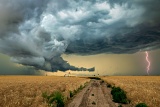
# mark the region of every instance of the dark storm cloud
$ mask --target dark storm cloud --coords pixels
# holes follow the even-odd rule
[[[0,52],[8,55],[12,57],[12,61],[26,65],[34,66],[38,68],[55,71],[58,70],[84,70],[82,71],[90,70],[94,70],[94,68],[89,69],[83,68],[79,68],[72,66],[65,61],[61,58],[61,54],[65,53],[72,54],[78,54],[82,55],[87,54],[87,55],[101,53],[134,53],[138,51],[142,51],[156,49],[160,47],[160,6],[159,8],[160,0],[131,0],[133,1],[125,0],[67,0],[59,1],[55,0],[51,1],[47,0],[6,0],[0,0]]]
[[[135,53],[139,51],[149,50],[156,49],[160,47],[160,34],[158,26],[157,28],[151,29],[153,28],[143,29],[139,30],[141,31],[135,32],[136,30],[130,33],[125,34],[121,34],[120,32],[117,34],[113,35],[110,37],[94,39],[91,38],[90,40],[86,42],[86,39],[76,40],[70,43],[66,51],[66,53],[71,53],[84,54],[82,55],[89,54],[107,53]]]
[[[24,66],[16,64],[15,64],[11,62],[10,61],[9,57],[0,53],[0,60],[1,58],[0,63],[0,75],[44,75],[40,72],[36,71],[34,67],[28,66]]]
[[[68,62],[63,60],[62,57],[58,57],[54,58],[51,62],[53,72],[54,71],[60,70],[63,71],[69,70],[78,71],[93,71],[96,69],[94,67],[92,68],[87,69],[87,68],[80,67],[80,68],[73,66],[71,66]]]
[[[11,32],[18,33],[19,31],[20,22],[21,23],[25,21],[25,20],[29,20],[33,18],[34,16],[34,18],[38,18],[42,13],[43,12],[47,2],[49,1],[47,0],[26,0],[28,1],[24,0],[0,0],[0,17],[1,15],[0,20],[0,36],[4,36]],[[39,20],[37,19],[36,19],[37,21]]]
[[[88,27],[84,25],[82,27],[86,27],[81,34],[85,36],[70,43],[66,51],[68,53],[86,54],[107,53],[134,53],[141,50],[148,50],[155,49],[160,47],[160,15],[159,10],[160,12],[160,8],[158,5],[160,1],[156,0],[152,1],[153,0],[134,0],[130,1],[126,0],[110,0],[108,1],[110,8],[110,9],[104,13],[100,15],[101,11],[93,17],[91,16],[94,20],[95,21],[89,20],[88,20],[84,22],[91,21],[88,25],[92,25]],[[104,3],[106,2],[101,2]]]

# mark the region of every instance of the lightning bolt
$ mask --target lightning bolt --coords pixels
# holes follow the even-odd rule
[[[149,75],[150,66],[150,62],[148,58],[149,56],[148,52],[146,50],[145,54],[146,52],[146,60],[148,64],[147,67],[147,74]]]

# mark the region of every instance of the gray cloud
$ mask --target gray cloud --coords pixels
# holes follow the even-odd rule
[[[61,70],[62,71],[70,70],[77,71],[94,71],[95,70],[94,66],[93,68],[86,69],[88,68],[80,67],[80,68],[72,66],[66,61],[63,60],[62,57],[56,57],[52,59],[51,63],[52,67],[51,65],[53,71]]]
[[[44,10],[46,6],[46,2],[47,4],[48,0],[33,0],[35,1],[30,0],[24,1],[26,0],[13,0],[15,1],[7,0],[0,0],[0,17],[1,15],[0,20],[0,36],[7,36],[9,32],[10,35],[10,32],[19,33],[19,28],[20,24],[27,20],[29,20],[33,18],[37,18],[36,20],[38,21],[38,17],[40,17],[40,16]]]
[[[45,69],[54,71],[59,70],[88,70],[92,71],[94,68],[89,69],[83,68],[79,68],[72,66],[65,61],[61,58],[61,54],[65,53],[70,54],[74,54],[87,55],[101,53],[134,53],[140,51],[156,49],[160,47],[160,13],[159,0],[134,0],[130,1],[126,0],[91,0],[70,0],[61,1],[37,0],[16,0],[12,1],[8,0],[0,0],[0,21],[0,52],[8,55],[12,57],[12,61],[26,65],[34,66],[41,69]]]
[[[24,66],[16,64],[15,64],[11,62],[10,61],[9,57],[0,53],[0,60],[1,58],[0,63],[0,74],[3,75],[42,75],[44,74],[39,71],[35,70],[35,68],[30,66]]]

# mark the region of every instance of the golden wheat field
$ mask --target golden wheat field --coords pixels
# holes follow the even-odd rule
[[[108,83],[117,86],[121,87],[121,88],[127,92],[127,96],[131,101],[131,105],[135,106],[137,104],[142,102],[146,103],[149,107],[160,107],[160,76],[112,76],[110,77],[103,77],[101,78],[107,82]]]
[[[43,92],[47,92],[50,93],[56,90],[63,92],[63,94],[67,97],[65,98],[69,97],[69,91],[72,90],[76,89],[81,85],[85,85],[83,84],[90,81],[90,80],[85,78],[71,77],[63,77],[45,76],[0,76],[0,107],[47,107],[47,104],[43,101],[42,94]]]

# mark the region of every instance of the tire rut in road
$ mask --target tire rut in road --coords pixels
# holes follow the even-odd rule
[[[78,93],[72,101],[73,102],[69,103],[67,107],[115,107],[117,106],[113,103],[115,102],[112,102],[111,98],[109,94],[110,94],[106,87],[106,84],[105,83],[101,83],[101,81],[99,80],[92,80],[87,87],[86,87],[79,93]]]

